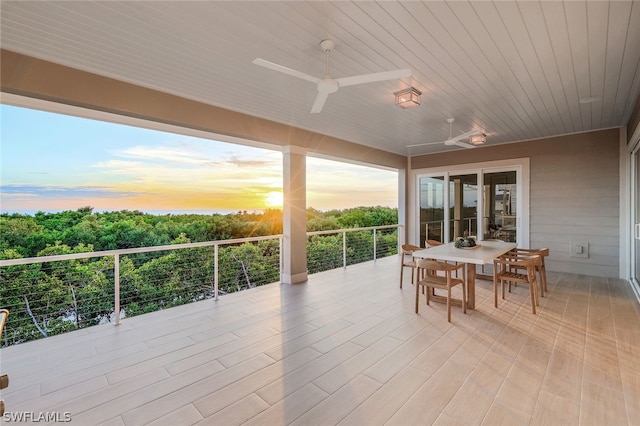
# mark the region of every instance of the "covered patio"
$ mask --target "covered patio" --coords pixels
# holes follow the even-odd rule
[[[2,2],[1,103],[279,150],[283,152],[284,236],[282,282],[227,296],[127,319],[119,326],[103,325],[0,350],[1,368],[10,375],[11,385],[1,392],[9,415],[53,413],[79,424],[139,425],[144,424],[475,424],[640,425],[640,308],[637,297],[640,268],[640,235],[633,239],[640,219],[640,101],[640,8],[638,2],[189,2],[190,8],[174,2]],[[465,314],[455,309],[448,324],[443,305],[421,306],[419,316],[413,312],[414,289],[408,281],[398,287],[400,260],[396,256],[308,276],[305,252],[306,230],[305,158],[309,155],[398,170],[399,241],[420,244],[419,178],[431,170],[465,169],[519,161],[526,162],[528,193],[520,194],[527,228],[519,232],[532,247],[550,247],[548,289],[537,315],[531,315],[527,290],[518,286],[496,310],[489,281],[477,281],[476,309]],[[259,57],[305,72],[320,76],[326,59],[317,46],[326,37],[338,41],[330,72],[338,77],[412,68],[412,77],[354,87],[330,95],[321,113],[309,113],[317,93],[314,86],[251,64]],[[472,150],[446,144],[449,118],[454,118],[458,134],[470,129],[487,134],[486,146]],[[404,110],[394,105],[394,93],[411,85],[424,93],[421,107]],[[586,247],[586,253],[573,253],[574,246]]]
[[[487,2],[459,1],[407,2],[93,2],[2,2],[1,85],[2,103],[282,151],[283,159],[284,262],[281,281],[299,284],[307,279],[305,248],[306,214],[306,157],[316,156],[398,171],[398,223],[405,228],[400,241],[424,246],[419,181],[434,170],[475,172],[479,178],[491,167],[520,167],[516,200],[521,211],[509,220],[517,227],[517,242],[523,246],[550,248],[550,270],[629,280],[640,295],[640,227],[640,141],[640,8],[635,1]],[[399,108],[394,95],[410,86],[422,93],[421,104],[413,108]],[[475,150],[466,141],[450,138],[469,133],[487,136]],[[476,213],[478,235],[489,230],[478,195]],[[324,92],[332,77],[347,84],[336,93]],[[335,49],[322,51],[321,40],[335,41]],[[311,107],[327,95],[320,112]],[[395,78],[372,78],[391,71]],[[443,234],[447,242],[458,236]]]
[[[640,308],[625,280],[549,272],[549,290],[536,316],[531,314],[527,288],[518,287],[495,309],[490,281],[477,281],[477,310],[453,309],[452,322],[447,324],[445,306],[435,303],[428,308],[421,296],[419,315],[413,313],[414,289],[406,273],[403,289],[399,289],[399,257],[395,256],[311,275],[306,285],[273,284],[205,301],[127,319],[118,327],[108,324],[2,349],[2,369],[11,372],[11,386],[2,392],[10,415],[54,413],[61,417],[68,413],[73,423],[118,425],[217,424],[400,424],[618,425],[640,423]]]

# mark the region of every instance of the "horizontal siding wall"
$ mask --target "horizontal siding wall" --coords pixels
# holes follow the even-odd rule
[[[549,247],[548,270],[609,277],[619,277],[619,223],[620,209],[619,186],[619,129],[607,130],[478,149],[422,156],[412,158],[412,168],[417,169],[443,166],[449,164],[461,164],[526,157],[530,158],[530,247]],[[589,246],[589,258],[571,257],[571,241],[587,242]]]
[[[619,273],[619,220],[620,210],[619,187],[619,132],[615,131],[581,134],[563,138],[535,142],[536,150],[531,156],[530,212],[531,228],[531,247],[549,247],[554,256],[549,258],[549,269],[553,270],[611,277],[617,277]],[[571,257],[570,241],[588,242],[589,258]]]

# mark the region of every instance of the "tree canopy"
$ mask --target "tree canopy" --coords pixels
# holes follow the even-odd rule
[[[4,338],[4,345],[14,344],[113,320],[115,316],[130,316],[212,297],[215,273],[219,278],[222,294],[280,281],[279,242],[275,239],[242,244],[226,245],[220,248],[218,270],[214,270],[214,247],[203,247],[123,255],[119,257],[119,271],[121,312],[114,312],[114,255],[110,256],[0,267],[0,306],[11,311]],[[21,214],[0,214],[0,259],[13,259],[233,239],[281,234],[283,226],[281,210],[269,210],[259,213],[240,212],[224,215],[173,214],[155,215],[134,211],[95,212],[90,206],[76,210],[53,213],[39,212],[32,216]],[[347,254],[343,253],[342,235],[338,234],[309,236],[307,246],[310,274],[341,266],[345,255],[349,264],[371,259],[374,244],[371,230],[347,233]],[[313,209],[307,210],[307,231],[317,231],[390,225],[397,224],[397,210],[384,207],[357,208],[324,212]],[[397,231],[393,229],[380,233],[376,247],[379,257],[397,253]]]

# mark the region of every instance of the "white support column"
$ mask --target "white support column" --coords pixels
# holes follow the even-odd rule
[[[413,217],[410,212],[412,212],[410,203],[411,199],[407,194],[407,188],[412,188],[413,186],[409,180],[415,177],[410,172],[411,162],[411,158],[408,156],[406,169],[398,169],[398,199],[397,203],[398,209],[398,224],[400,225],[398,229],[398,252],[400,252],[400,246],[408,242],[415,244],[412,232],[413,227],[407,225],[412,223]],[[420,245],[419,243],[415,245]]]
[[[283,147],[283,235],[283,269],[281,275],[281,282],[289,284],[301,283],[307,281],[308,272],[307,267],[306,248],[306,156],[304,152],[291,146]]]

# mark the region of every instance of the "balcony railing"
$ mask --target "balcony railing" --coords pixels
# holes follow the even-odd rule
[[[93,252],[79,252],[32,258],[0,260],[0,308],[10,309],[11,315],[5,329],[2,347],[108,322],[118,324],[123,318],[209,298],[217,299],[220,295],[280,281],[282,270],[282,235]],[[308,233],[307,251],[309,274],[397,254],[397,225],[363,228],[352,228]]]
[[[397,248],[398,244],[397,233],[398,225],[354,228],[335,230],[307,232],[307,261],[309,273],[314,273],[376,259],[398,253]]]

